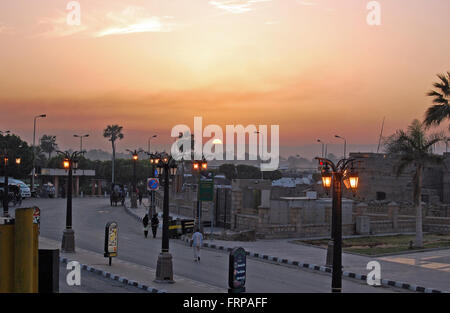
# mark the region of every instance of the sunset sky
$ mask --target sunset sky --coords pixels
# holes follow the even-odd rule
[[[281,154],[304,154],[311,158],[311,146],[320,151],[316,138],[341,144],[334,134],[344,136],[352,145],[377,144],[382,120],[386,116],[385,135],[404,128],[415,118],[422,118],[432,100],[424,95],[437,79],[436,74],[450,70],[450,0],[380,0],[382,25],[370,27],[366,21],[368,0],[104,0],[79,0],[81,7],[81,24],[77,26],[66,25],[68,0],[6,0],[0,2],[0,130],[10,130],[28,141],[32,140],[34,115],[46,113],[48,117],[39,121],[38,134],[56,135],[61,148],[78,148],[79,142],[72,134],[91,134],[84,144],[87,149],[100,148],[110,151],[110,143],[102,137],[102,131],[108,123],[123,125],[125,138],[119,144],[119,152],[128,148],[147,147],[147,138],[154,134],[159,134],[153,146],[160,149],[170,143],[170,129],[177,124],[192,125],[194,116],[202,116],[205,124],[255,124],[280,125]]]

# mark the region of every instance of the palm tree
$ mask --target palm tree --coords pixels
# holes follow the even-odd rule
[[[412,179],[413,187],[413,200],[416,211],[416,230],[415,247],[419,248],[423,247],[422,214],[421,200],[422,188],[422,178],[425,165],[431,163],[438,163],[442,160],[441,156],[432,154],[432,146],[445,138],[442,133],[436,133],[427,136],[425,132],[425,126],[416,119],[415,119],[408,128],[406,132],[402,130],[397,130],[397,132],[386,139],[385,145],[388,153],[399,157],[400,159],[396,167],[396,173],[398,177],[403,172],[405,168],[412,165],[414,169],[414,174]]]
[[[41,138],[41,142],[40,147],[42,151],[48,153],[48,159],[52,158],[51,157],[52,152],[53,152],[57,150],[58,146],[56,143],[56,136],[46,135],[44,134]]]
[[[449,102],[450,88],[449,84],[450,80],[450,72],[447,72],[447,75],[443,74],[438,74],[440,81],[433,84],[433,86],[439,91],[432,90],[427,93],[427,96],[433,97],[433,105],[427,109],[424,122],[426,126],[439,125],[442,121],[446,119],[450,119],[450,107]],[[450,130],[450,124],[449,127]]]
[[[108,125],[104,130],[103,136],[110,139],[108,140],[111,141],[112,145],[113,158],[112,159],[112,184],[116,183],[115,182],[115,150],[116,152],[115,142],[118,138],[120,140],[124,138],[124,136],[122,132],[123,127],[115,124],[116,125]]]

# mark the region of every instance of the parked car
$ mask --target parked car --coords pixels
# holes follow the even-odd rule
[[[43,184],[40,191],[40,196],[46,198],[54,198],[55,196],[55,188],[53,184],[49,183],[45,184]]]

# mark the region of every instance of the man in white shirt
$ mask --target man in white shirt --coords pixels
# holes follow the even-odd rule
[[[192,244],[194,251],[194,261],[199,262],[200,260],[200,251],[203,241],[203,235],[200,233],[198,227],[192,237],[193,244]]]

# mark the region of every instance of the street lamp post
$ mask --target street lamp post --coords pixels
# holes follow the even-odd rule
[[[202,202],[199,197],[200,188],[200,184],[202,173],[202,171],[206,171],[208,166],[207,167],[207,163],[206,159],[204,159],[200,161],[194,161],[193,164],[193,170],[197,172],[198,172],[197,203],[197,225],[202,233],[203,233],[202,214]]]
[[[73,169],[77,170],[78,164],[78,157],[83,154],[79,150],[72,153],[66,151],[64,152],[60,151],[56,152],[64,157],[63,164],[64,169],[68,171],[67,190],[67,195],[66,218],[66,227],[63,232],[62,245],[61,251],[68,253],[75,253],[75,241],[74,232],[72,228],[72,207]]]
[[[175,161],[170,155],[164,154],[155,154],[150,157],[155,161],[153,163],[157,165],[158,175],[163,178],[164,193],[163,204],[163,223],[162,246],[161,252],[158,257],[155,281],[161,283],[174,283],[173,276],[173,270],[172,257],[169,251],[169,181],[170,177],[176,176],[177,166]]]
[[[76,135],[76,134],[72,136],[80,138],[80,151],[83,152],[83,137],[89,137],[89,134],[83,135]]]
[[[148,154],[152,153],[151,152],[151,145],[150,147],[151,141],[152,139],[157,137],[156,133],[155,135],[151,136],[148,140]]]
[[[141,151],[142,153],[142,149],[132,151],[128,149],[126,151],[130,152],[131,156],[132,154],[133,166],[133,179],[131,195],[131,208],[137,208],[137,203],[136,190],[137,186],[136,175],[136,164],[139,158],[138,159],[138,155]]]
[[[36,127],[36,120],[39,118],[45,118],[46,116],[46,114],[40,114],[42,115],[35,116],[34,119],[33,138],[33,149],[32,168],[31,187],[31,192],[33,193],[35,185],[34,183],[35,177],[35,150],[36,152],[35,145]]]
[[[326,155],[324,155],[325,151],[324,149],[325,145],[326,144],[322,141],[320,140],[322,139],[317,139],[317,142],[321,143],[322,147],[322,157],[326,157]]]
[[[156,191],[152,190],[148,192],[149,196],[149,206],[148,215],[150,216],[154,213],[156,213],[155,204],[155,192]],[[149,177],[152,178],[156,177],[155,176],[155,166],[157,166],[159,162],[159,159],[155,158],[153,154],[147,152],[147,155],[149,155],[149,160],[151,167],[151,172]]]
[[[316,157],[319,162],[322,178],[322,184],[325,189],[328,190],[332,187],[332,228],[333,250],[332,279],[332,292],[342,292],[342,182],[349,189],[356,193],[359,181],[358,173],[355,170],[353,166],[354,159],[342,159],[335,165],[330,159]]]
[[[344,140],[344,159],[346,159],[346,139],[338,135],[335,135],[335,137],[340,139]]]

